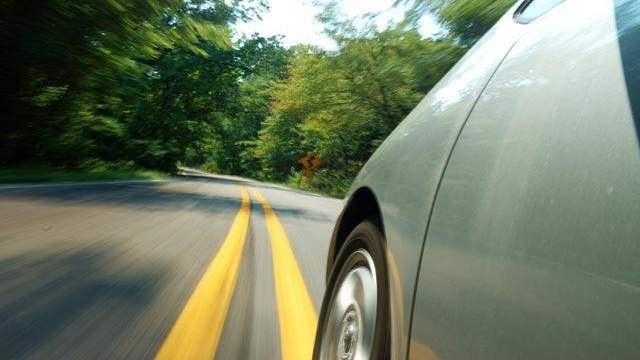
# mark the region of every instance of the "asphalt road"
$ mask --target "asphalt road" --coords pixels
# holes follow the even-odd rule
[[[292,359],[308,352],[324,289],[324,271],[329,238],[342,201],[242,179],[193,177],[157,182],[150,181],[24,186],[0,186],[0,359],[158,359],[171,358],[264,359]]]

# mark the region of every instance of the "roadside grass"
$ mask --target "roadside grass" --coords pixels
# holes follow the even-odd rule
[[[348,191],[352,181],[352,179],[324,169],[321,169],[315,173],[311,178],[304,178],[300,172],[292,172],[287,180],[284,184],[286,186],[327,196],[342,199]]]
[[[119,180],[128,179],[160,179],[167,178],[167,174],[156,171],[128,169],[100,170],[78,171],[65,170],[41,168],[24,168],[16,169],[11,168],[7,169],[0,169],[0,183],[46,182],[79,181]]]

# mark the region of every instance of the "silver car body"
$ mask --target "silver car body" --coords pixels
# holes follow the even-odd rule
[[[516,4],[463,58],[390,135],[362,169],[347,197],[346,206],[337,224],[329,255],[329,270],[342,241],[357,222],[376,212],[381,217],[386,243],[390,285],[392,358],[399,359],[565,359],[640,358],[640,146],[639,142],[640,80],[640,0],[566,0],[526,25],[513,17],[521,3]]]

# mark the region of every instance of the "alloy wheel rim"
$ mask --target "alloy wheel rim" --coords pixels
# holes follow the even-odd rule
[[[344,265],[351,268],[347,274],[342,280],[329,307],[329,311],[325,323],[320,352],[320,359],[353,360],[362,360],[369,359],[372,351],[376,323],[377,303],[377,283],[374,263],[369,253],[363,249],[359,249],[348,258]]]

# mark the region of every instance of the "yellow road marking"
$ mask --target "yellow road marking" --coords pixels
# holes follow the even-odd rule
[[[212,360],[215,354],[238,277],[241,260],[249,224],[250,210],[250,199],[246,187],[240,187],[242,201],[241,206],[222,246],[200,280],[173,327],[161,347],[155,358],[157,360],[168,360],[183,359],[196,360],[201,359]]]
[[[280,330],[280,337],[282,356],[282,360],[306,360],[312,358],[317,319],[315,311],[307,290],[304,280],[284,229],[268,201],[256,190],[252,188],[252,193],[262,206],[264,211],[268,231],[271,242],[273,265]]]

